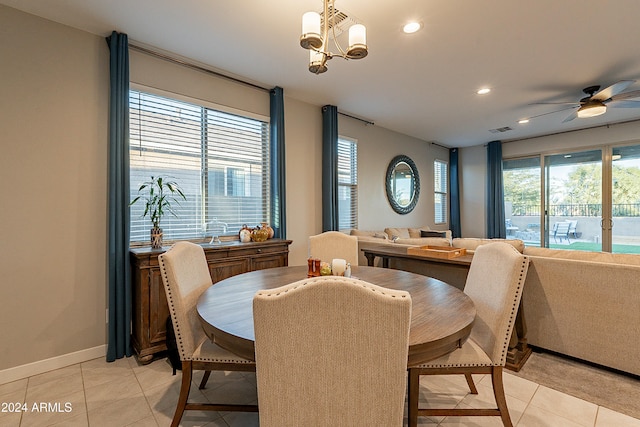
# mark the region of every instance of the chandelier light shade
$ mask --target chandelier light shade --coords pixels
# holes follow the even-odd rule
[[[355,24],[350,27],[348,33],[349,45],[346,51],[340,46],[336,37],[336,26],[338,23],[336,17],[336,10],[334,4],[335,0],[323,0],[324,7],[322,16],[316,12],[307,12],[302,17],[302,34],[300,38],[300,45],[304,48],[310,50],[309,71],[315,74],[320,74],[327,71],[327,61],[337,56],[346,59],[360,59],[366,57],[368,53],[366,41],[366,27],[361,24]],[[334,43],[339,53],[333,53],[329,51],[328,46],[329,32],[331,28]]]
[[[607,110],[606,105],[600,101],[593,100],[595,101],[590,101],[584,105],[580,107],[576,114],[580,118],[586,118],[595,117],[604,114]]]
[[[302,34],[300,41],[301,46],[306,49],[319,49],[322,47],[321,26],[321,18],[319,14],[315,12],[306,12],[302,18]]]

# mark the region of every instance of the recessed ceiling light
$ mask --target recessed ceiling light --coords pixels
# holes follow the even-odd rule
[[[482,95],[487,94],[492,90],[489,88],[482,88],[477,91],[477,94]]]
[[[529,123],[529,119],[522,119],[517,122],[520,124],[524,124]]]
[[[420,22],[409,22],[403,26],[403,32],[409,34],[414,33],[418,31],[422,28],[422,23]]]

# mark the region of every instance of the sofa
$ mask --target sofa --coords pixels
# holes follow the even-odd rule
[[[517,239],[494,239],[472,238],[452,238],[451,230],[432,230],[427,226],[422,227],[388,228],[381,230],[351,230],[350,234],[358,237],[358,265],[367,265],[367,261],[362,250],[376,246],[385,245],[402,246],[406,247],[413,246],[439,246],[465,248],[468,253],[472,253],[479,245],[499,241],[513,245],[521,254],[524,249],[524,241]],[[459,266],[438,264],[434,265],[425,261],[392,259],[388,267],[430,276],[446,282],[462,290],[466,281],[467,269]],[[382,266],[381,259],[376,259],[375,266]],[[437,238],[435,233],[440,233]],[[428,235],[432,237],[421,237]]]
[[[637,350],[640,339],[640,255],[563,250],[534,247],[525,247],[523,241],[516,239],[498,239],[431,237],[414,237],[427,227],[406,228],[408,236],[395,234],[399,230],[390,228],[379,231],[351,231],[357,236],[360,253],[359,265],[367,265],[361,249],[379,245],[426,245],[464,247],[471,254],[479,245],[497,241],[505,241],[529,257],[530,262],[522,300],[522,307],[527,329],[527,340],[530,345],[636,375],[640,375],[640,360]],[[468,270],[459,266],[425,262],[421,260],[392,260],[389,267],[431,276],[463,289]]]
[[[531,259],[523,293],[523,308],[527,326],[527,340],[531,345],[640,376],[640,358],[637,353],[640,340],[640,255],[595,252],[528,247],[523,252]]]

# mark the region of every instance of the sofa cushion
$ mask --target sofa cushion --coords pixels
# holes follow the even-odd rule
[[[421,227],[410,227],[407,229],[409,234],[409,238],[417,238],[422,237],[421,235],[423,230],[426,231],[432,230],[428,226],[425,226]]]
[[[407,228],[385,228],[384,231],[388,236],[388,238],[392,240],[395,238],[402,238],[402,239],[411,237],[409,234],[409,229]]]
[[[524,253],[524,242],[519,239],[494,239],[472,238],[455,238],[452,242],[452,246],[454,247],[467,249],[469,251],[475,251],[476,248],[481,245],[494,242],[503,242],[511,245],[515,247],[520,253]]]
[[[360,237],[370,237],[385,240],[389,238],[387,234],[385,232],[376,230],[361,230],[353,229],[350,231],[350,235]]]
[[[427,245],[432,246],[444,246],[451,247],[451,242],[448,238],[434,237],[427,237],[425,238],[400,238],[395,240],[395,244],[417,246],[423,246]]]

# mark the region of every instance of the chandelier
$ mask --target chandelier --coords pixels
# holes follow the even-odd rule
[[[309,71],[315,74],[320,74],[327,71],[327,61],[335,57],[340,57],[344,59],[360,59],[366,57],[368,53],[366,42],[366,29],[364,25],[360,24],[352,25],[349,29],[349,48],[345,51],[340,45],[336,36],[336,27],[338,23],[336,16],[336,10],[334,6],[335,0],[323,0],[324,6],[323,16],[316,12],[308,12],[303,15],[302,20],[302,34],[300,38],[300,45],[304,48],[310,50]],[[338,53],[333,53],[328,50],[328,42],[329,30],[331,30],[331,34]]]

